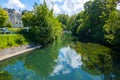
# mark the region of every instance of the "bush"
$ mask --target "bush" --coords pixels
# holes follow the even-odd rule
[[[1,35],[0,36],[0,49],[1,49],[9,47],[17,46],[23,44],[28,44],[28,43],[25,37],[19,34],[3,34]]]
[[[23,36],[19,35],[16,39],[16,43],[19,44],[24,44],[25,40],[25,38]]]
[[[12,26],[12,22],[11,24],[10,22],[6,24],[6,28],[7,27],[11,28]]]

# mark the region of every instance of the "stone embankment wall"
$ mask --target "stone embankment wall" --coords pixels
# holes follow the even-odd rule
[[[13,47],[5,49],[0,50],[0,61],[4,60],[11,57],[21,54],[28,51],[33,50],[37,48],[40,48],[42,46],[37,46],[33,44],[28,44],[30,45],[22,45],[17,47]]]

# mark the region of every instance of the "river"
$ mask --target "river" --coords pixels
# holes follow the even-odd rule
[[[29,52],[27,52],[23,54],[4,61],[0,62],[0,80],[120,80],[120,69],[119,71],[120,67],[118,63],[113,64],[113,59],[110,54],[110,49],[103,46],[97,44],[76,42],[72,41],[74,39],[69,35],[65,35],[63,36],[52,43],[41,49],[39,49]],[[116,66],[115,65],[115,64],[118,64]]]

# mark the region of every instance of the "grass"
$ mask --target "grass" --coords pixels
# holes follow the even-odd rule
[[[28,44],[28,42],[22,35],[18,34],[0,34],[0,49],[4,49],[5,48],[17,46],[23,44]]]

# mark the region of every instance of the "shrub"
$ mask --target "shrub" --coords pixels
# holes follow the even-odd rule
[[[28,44],[28,43],[25,37],[19,34],[3,34],[1,35],[0,36],[0,49],[1,49],[9,47],[17,46],[23,44]]]
[[[12,23],[8,22],[6,25],[6,27],[12,28],[10,27],[12,27]]]

